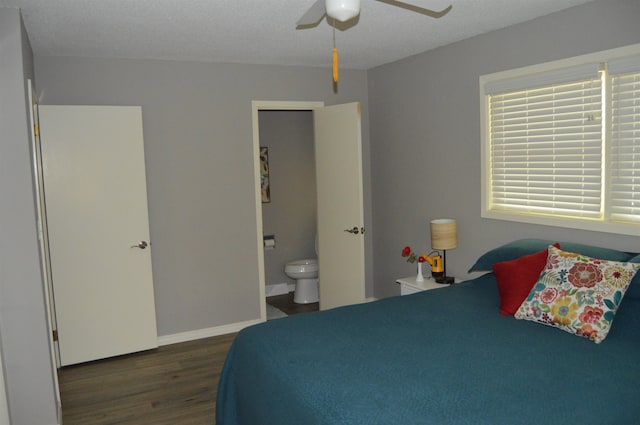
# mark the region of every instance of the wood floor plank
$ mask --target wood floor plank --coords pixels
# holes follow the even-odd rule
[[[227,353],[236,334],[231,334],[166,346],[145,352],[63,368],[59,370],[59,377],[64,425],[176,425],[212,425],[215,420],[215,401],[219,376]]]
[[[285,313],[289,315],[319,311],[319,302],[306,304],[297,304],[293,301],[294,297],[294,292],[289,292],[291,293],[276,296],[268,297],[266,301],[269,304],[279,309]]]

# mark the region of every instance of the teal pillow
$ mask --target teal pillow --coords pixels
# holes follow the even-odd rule
[[[547,248],[556,241],[533,239],[521,239],[506,244],[491,250],[482,255],[468,271],[470,273],[480,271],[492,271],[494,264],[502,262],[514,260],[523,256],[533,254]]]
[[[640,300],[640,273],[637,273],[631,282],[629,287],[626,293],[626,298],[631,298],[635,299]],[[640,254],[628,260],[628,262],[636,263],[640,263]]]
[[[563,250],[581,254],[593,258],[611,261],[628,262],[632,257],[636,255],[635,253],[631,253],[605,248],[568,242],[559,242]]]
[[[557,241],[544,240],[538,239],[521,239],[506,244],[491,250],[481,256],[469,270],[468,272],[491,271],[495,263],[506,261],[510,261],[526,255],[532,254],[545,249]],[[568,242],[559,242],[561,249],[591,257],[605,260],[626,262],[630,260],[635,254],[599,247]],[[640,262],[639,258],[636,262]]]

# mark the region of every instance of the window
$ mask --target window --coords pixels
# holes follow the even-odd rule
[[[483,145],[482,166],[483,170],[482,217],[618,233],[640,235],[640,45],[565,60],[481,77],[480,81]]]
[[[611,113],[612,119],[611,150],[610,154],[611,162],[610,217],[614,220],[640,223],[640,72],[632,72],[613,76],[611,80],[612,89]]]

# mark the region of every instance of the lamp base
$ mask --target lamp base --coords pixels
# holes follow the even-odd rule
[[[455,282],[455,278],[451,276],[440,276],[435,278],[436,283],[447,284],[454,284]]]

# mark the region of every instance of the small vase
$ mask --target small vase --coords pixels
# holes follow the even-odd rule
[[[416,282],[423,282],[424,280],[424,278],[422,272],[422,264],[421,262],[417,262],[417,275]]]

